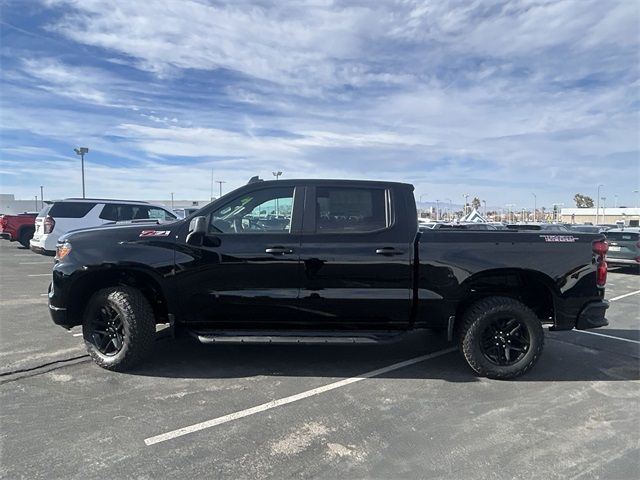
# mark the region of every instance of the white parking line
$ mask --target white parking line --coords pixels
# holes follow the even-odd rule
[[[48,296],[48,293],[41,293],[40,296]]]
[[[252,415],[313,396],[317,395],[348,385],[393,371],[398,369],[441,356],[457,350],[453,347],[397,363],[353,377],[342,380],[290,396],[226,415],[148,438],[143,441],[148,446],[163,442],[192,433]]]
[[[82,333],[75,333],[73,334],[72,335],[72,336],[77,337],[81,336],[84,334]]]
[[[631,343],[640,344],[640,341],[609,335],[583,330],[574,330],[577,332],[587,334],[614,339],[622,341]]]
[[[624,338],[605,334],[583,330],[573,330],[580,333],[581,333],[613,339],[622,341],[636,344],[640,344],[640,341],[629,339]],[[622,295],[609,299],[610,303],[633,295],[639,294],[640,290],[638,290]]]
[[[52,275],[51,271],[50,273],[40,274],[30,274],[27,276],[32,277],[46,276],[50,276]]]
[[[626,294],[615,297],[610,299],[609,301],[616,301],[630,296],[635,295],[640,293],[640,290],[638,290]]]

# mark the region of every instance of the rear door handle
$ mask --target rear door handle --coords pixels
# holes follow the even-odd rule
[[[384,247],[376,249],[375,253],[379,255],[389,255],[387,256],[394,255],[400,255],[404,254],[404,251],[396,249],[392,247]]]
[[[273,247],[269,247],[265,249],[265,252],[269,254],[274,254],[278,255],[285,254],[289,254],[293,253],[293,249],[279,246],[275,246]]]

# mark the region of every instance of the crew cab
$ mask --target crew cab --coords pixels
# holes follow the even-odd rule
[[[87,351],[99,366],[121,372],[143,361],[152,347],[157,324],[168,324],[175,334],[186,332],[204,343],[253,342],[365,343],[391,341],[418,329],[430,329],[457,340],[470,367],[482,376],[511,379],[531,369],[541,355],[544,339],[543,324],[555,330],[586,329],[607,325],[605,291],[607,246],[602,235],[585,233],[444,229],[419,231],[412,185],[402,183],[336,180],[256,181],[223,196],[184,220],[158,225],[116,225],[73,232],[60,238],[48,299],[52,320],[66,329],[81,324]]]
[[[12,242],[17,241],[23,246],[27,248],[29,247],[29,242],[34,233],[35,227],[35,220],[38,213],[32,212],[27,212],[15,215],[5,214],[0,216],[0,238],[8,240]]]

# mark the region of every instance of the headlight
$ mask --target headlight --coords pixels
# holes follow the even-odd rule
[[[70,252],[72,247],[70,243],[66,242],[57,245],[55,260],[59,261],[66,257]]]

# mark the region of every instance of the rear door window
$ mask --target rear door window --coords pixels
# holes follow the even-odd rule
[[[124,221],[148,219],[171,220],[175,219],[176,217],[168,212],[160,208],[143,205],[119,204],[106,204],[101,213],[100,218],[110,221]]]
[[[320,187],[316,191],[316,230],[320,233],[359,233],[370,232],[386,228],[389,224],[386,190],[379,188]]]
[[[81,218],[87,215],[88,212],[96,206],[96,203],[84,202],[56,202],[51,207],[48,213],[48,215],[54,218]]]

